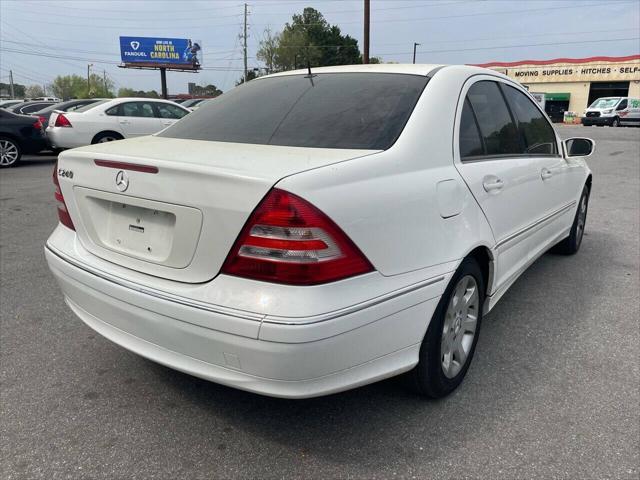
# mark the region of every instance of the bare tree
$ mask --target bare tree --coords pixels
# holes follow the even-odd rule
[[[280,42],[281,35],[277,33],[273,34],[271,30],[268,28],[264,30],[260,43],[260,47],[256,55],[257,59],[265,63],[267,69],[267,73],[273,73],[276,67],[276,55]]]

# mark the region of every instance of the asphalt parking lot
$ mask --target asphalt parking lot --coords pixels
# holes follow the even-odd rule
[[[461,388],[443,401],[426,401],[411,394],[395,379],[329,397],[298,401],[271,399],[214,384],[159,366],[122,349],[94,333],[69,311],[44,261],[43,244],[57,222],[51,178],[53,156],[28,157],[22,166],[0,172],[0,270],[1,274],[0,375],[1,478],[292,478],[638,478],[640,471],[640,285],[639,276],[640,168],[640,128],[558,127],[562,136],[590,136],[597,141],[597,152],[589,162],[595,177],[583,247],[575,257],[546,254],[526,272],[485,320],[474,362]]]

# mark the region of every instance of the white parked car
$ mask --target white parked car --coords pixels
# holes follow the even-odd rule
[[[54,111],[51,115],[46,133],[53,147],[65,149],[129,138],[153,134],[171,125],[191,111],[173,102],[159,99],[137,98],[119,98],[95,103],[71,112]]]
[[[54,174],[60,223],[47,241],[45,255],[70,307],[86,324],[113,342],[159,363],[219,383],[272,396],[299,398],[333,393],[407,372],[420,393],[433,397],[445,396],[461,383],[473,355],[483,317],[530,264],[551,247],[568,254],[578,251],[584,230],[592,176],[584,158],[592,153],[593,141],[579,138],[561,141],[547,117],[523,87],[495,71],[466,66],[402,65],[358,65],[281,73],[256,79],[227,93],[157,135],[62,152]]]

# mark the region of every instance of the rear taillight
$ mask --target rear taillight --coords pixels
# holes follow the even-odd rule
[[[280,189],[272,189],[252,214],[243,229],[230,252],[222,268],[223,273],[259,280],[296,285],[314,285],[338,280],[372,271],[373,267],[359,249],[335,223],[321,211],[300,197]]]
[[[55,187],[55,191],[54,195],[57,203],[57,207],[58,215],[60,223],[73,230],[75,230],[74,225],[70,216],[62,193],[60,188],[60,184],[58,179],[58,175],[57,160],[53,170],[53,182]]]
[[[64,114],[58,114],[54,126],[57,127],[72,127],[72,123],[68,120]]]
[[[43,126],[42,119],[44,117],[38,117],[38,118],[33,125],[33,128],[37,130],[42,130]]]

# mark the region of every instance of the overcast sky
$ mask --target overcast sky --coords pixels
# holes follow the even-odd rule
[[[169,93],[185,93],[190,80],[202,85],[212,83],[225,90],[233,87],[243,68],[241,42],[243,4],[236,0],[74,0],[68,1],[0,0],[0,81],[8,82],[9,70],[13,70],[15,82],[26,84],[49,83],[55,76],[73,73],[86,76],[87,63],[93,63],[95,72],[105,71],[118,87],[160,90],[159,72],[119,69],[119,36],[151,36],[189,38],[202,41],[205,70],[199,73],[168,73]],[[381,57],[384,61],[411,62],[413,43],[419,42],[417,63],[477,63],[565,57],[585,57],[597,55],[620,56],[640,53],[640,0],[466,0],[371,0],[371,55]],[[254,56],[265,27],[278,32],[293,15],[308,5],[319,10],[331,24],[357,39],[362,51],[363,25],[363,0],[250,0],[248,54],[250,67],[260,66]]]

